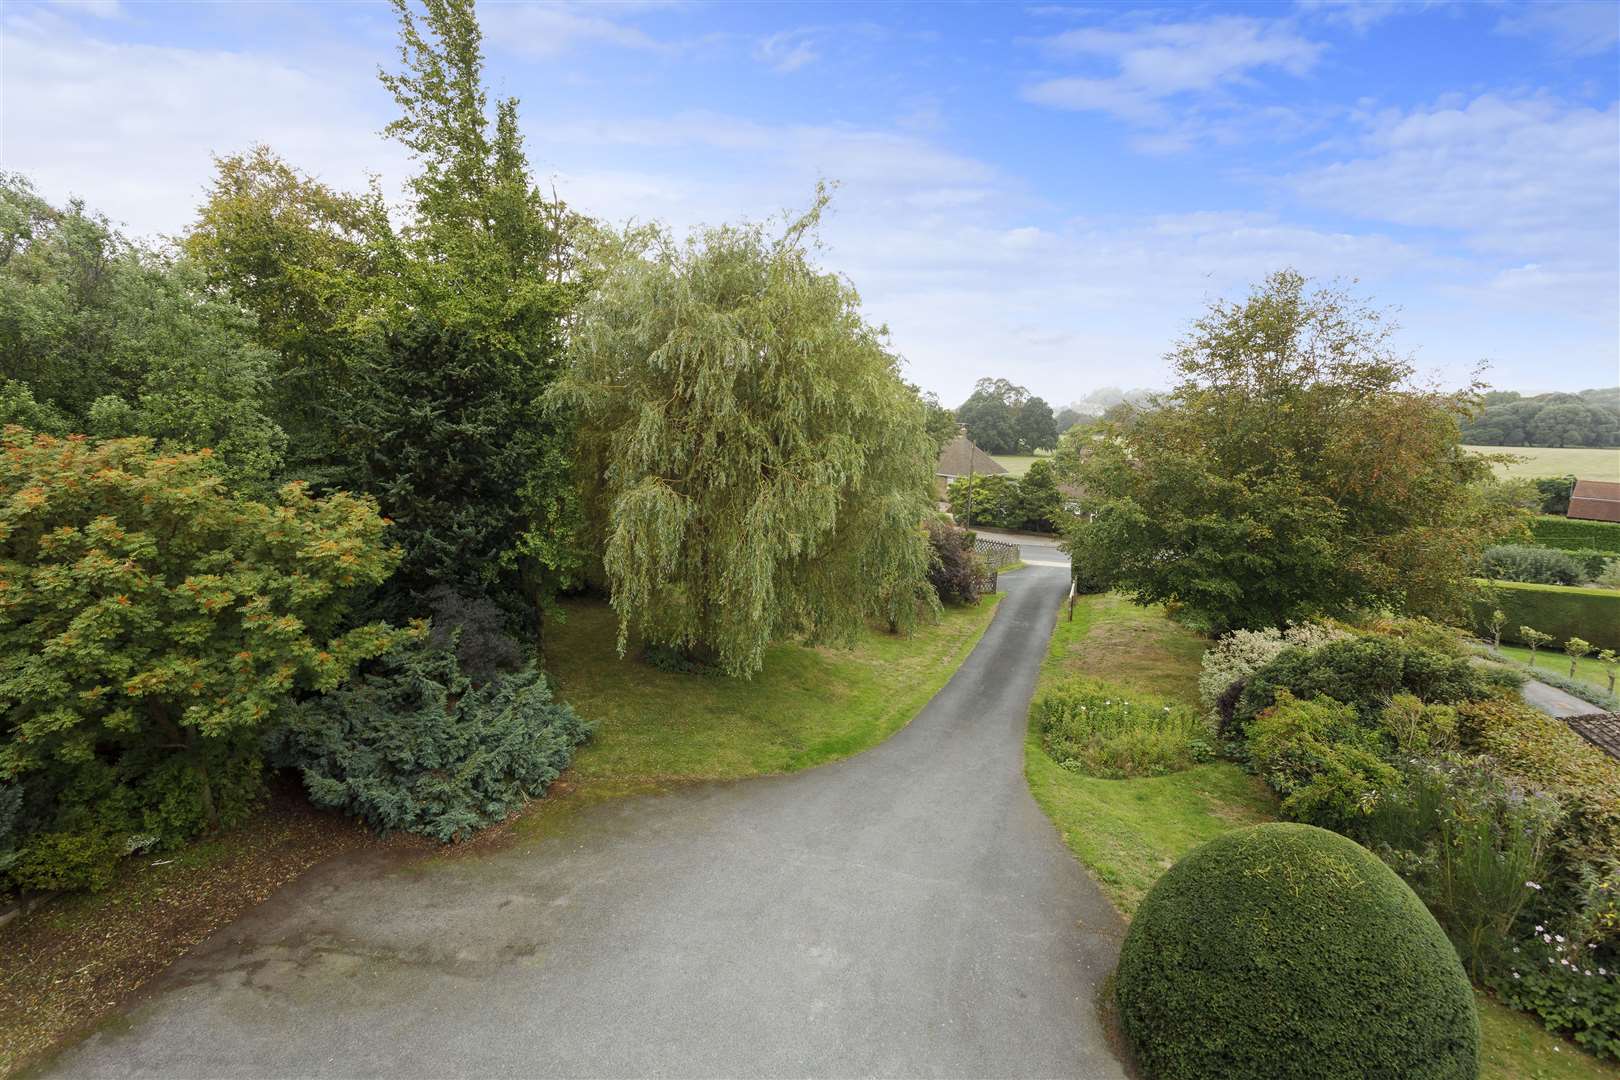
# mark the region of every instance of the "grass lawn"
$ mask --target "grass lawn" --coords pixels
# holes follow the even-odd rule
[[[1620,448],[1551,448],[1468,446],[1464,449],[1482,453],[1514,455],[1524,460],[1496,467],[1500,476],[1534,478],[1574,475],[1579,478],[1620,482]]]
[[[1005,468],[1010,475],[1021,477],[1027,471],[1031,463],[1038,459],[1051,457],[1050,452],[1033,455],[991,455],[994,460]]]
[[[1026,772],[1034,797],[1053,820],[1068,845],[1127,918],[1134,911],[1157,877],[1186,851],[1233,828],[1272,818],[1276,803],[1263,784],[1228,761],[1205,764],[1168,776],[1122,780],[1097,779],[1066,771],[1050,760],[1032,734],[1026,744]],[[1124,693],[1135,691],[1176,698],[1197,706],[1196,682],[1204,640],[1167,619],[1159,609],[1138,607],[1116,595],[1079,597],[1072,622],[1061,611],[1041,674],[1042,687],[1069,674],[1083,674],[1117,684]],[[1620,1080],[1620,1068],[1599,1061],[1547,1031],[1532,1018],[1479,995],[1483,1080]]]
[[[1575,678],[1593,685],[1601,689],[1608,689],[1609,681],[1607,668],[1592,657],[1586,657],[1577,661]],[[1570,658],[1557,648],[1544,648],[1536,653],[1536,668],[1554,673],[1568,678]],[[1501,654],[1528,665],[1532,656],[1527,647],[1503,644],[1500,649]]]
[[[726,779],[799,770],[859,752],[882,741],[907,723],[950,677],[989,625],[997,597],[988,597],[973,607],[947,609],[938,623],[921,627],[910,639],[867,631],[853,649],[777,645],[768,650],[763,670],[750,680],[664,672],[643,662],[633,646],[622,660],[616,654],[617,618],[604,602],[577,600],[564,603],[566,621],[549,629],[545,664],[559,695],[597,725],[597,735],[577,753],[567,777],[573,786],[603,795],[652,790],[673,782]]]

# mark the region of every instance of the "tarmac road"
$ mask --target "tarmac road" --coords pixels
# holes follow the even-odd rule
[[[896,736],[866,754],[799,774],[698,787],[584,807],[558,832],[521,847],[421,865],[373,855],[327,863],[203,943],[157,980],[144,1003],[52,1062],[53,1075],[194,1077],[385,1076],[800,1076],[1123,1077],[1096,1015],[1095,994],[1114,962],[1124,926],[1030,797],[1021,770],[1027,705],[1068,575],[1060,552],[1026,551],[1027,569],[1001,576],[1005,596],[983,639],[946,687]]]

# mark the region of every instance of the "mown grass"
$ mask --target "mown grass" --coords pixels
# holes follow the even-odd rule
[[[617,617],[601,600],[574,600],[564,603],[565,620],[549,630],[545,662],[558,694],[598,727],[594,738],[577,753],[568,777],[573,786],[603,794],[656,789],[673,782],[728,779],[795,771],[850,755],[878,744],[906,724],[951,676],[988,626],[997,598],[988,596],[975,607],[948,608],[937,623],[923,626],[909,637],[866,631],[852,649],[781,644],[769,649],[762,671],[749,680],[661,671],[643,661],[633,646],[622,660],[616,653]]]
[[[1466,446],[1466,450],[1490,454],[1511,454],[1524,460],[1497,465],[1496,472],[1504,477],[1535,478],[1575,475],[1579,478],[1620,482],[1620,448],[1557,448]]]
[[[1005,455],[1001,454],[991,455],[993,459],[1005,469],[1011,475],[1018,477],[1023,476],[1034,461],[1052,457],[1049,453],[1031,455]]]
[[[1263,784],[1228,761],[1206,764],[1164,776],[1109,781],[1062,770],[1041,748],[1033,724],[1026,745],[1026,771],[1032,792],[1070,847],[1125,916],[1132,914],[1160,874],[1186,851],[1229,830],[1275,817],[1275,802]],[[1160,609],[1136,607],[1117,595],[1079,597],[1072,622],[1060,611],[1036,694],[1069,676],[1087,676],[1117,686],[1122,693],[1153,695],[1197,706],[1196,681],[1205,641],[1169,620]],[[1482,1032],[1481,1080],[1620,1080],[1620,1068],[1601,1062],[1541,1027],[1537,1020],[1478,995]]]
[[[1570,671],[1570,658],[1557,648],[1540,648],[1536,654],[1535,668],[1568,678]],[[1590,656],[1577,661],[1575,678],[1601,689],[1608,689],[1609,682],[1607,667]],[[1504,644],[1500,648],[1500,654],[1527,665],[1531,662],[1531,652],[1528,648]]]

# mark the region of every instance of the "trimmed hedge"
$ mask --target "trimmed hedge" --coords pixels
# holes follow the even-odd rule
[[[1374,855],[1345,837],[1308,825],[1270,823],[1230,832],[1189,853],[1160,878],[1137,911],[1122,950],[1116,985],[1122,1023],[1147,1074],[1158,1080],[1281,1080],[1395,1076],[1417,1080],[1471,1080],[1478,1076],[1479,1028],[1472,988],[1446,935],[1412,890]]]
[[[1620,590],[1570,587],[1498,581],[1489,583],[1491,595],[1475,601],[1472,612],[1474,629],[1488,640],[1490,615],[1493,609],[1501,609],[1507,617],[1502,640],[1512,643],[1522,643],[1518,630],[1523,625],[1553,636],[1550,648],[1556,650],[1570,637],[1581,637],[1599,648],[1620,648]]]
[[[1620,554],[1620,523],[1589,521],[1549,515],[1539,515],[1531,520],[1530,529],[1536,545],[1568,550],[1583,549],[1599,550]]]

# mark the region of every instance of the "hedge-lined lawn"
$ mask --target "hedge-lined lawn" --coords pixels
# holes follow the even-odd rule
[[[1512,454],[1525,460],[1497,466],[1498,475],[1510,477],[1538,478],[1574,475],[1579,478],[1620,482],[1620,448],[1556,448],[1465,446],[1467,450],[1491,454]]]
[[[1551,635],[1556,647],[1572,636],[1578,636],[1601,648],[1620,648],[1620,590],[1499,581],[1490,581],[1482,596],[1472,604],[1472,619],[1475,631],[1483,637],[1489,637],[1488,623],[1492,610],[1502,610],[1506,617],[1501,639],[1514,643],[1521,642],[1520,627],[1527,626]]]
[[[1536,654],[1536,669],[1569,677],[1569,657],[1554,646],[1540,648]],[[1608,689],[1608,678],[1605,666],[1590,656],[1577,661],[1576,678],[1602,689]],[[1500,649],[1503,655],[1522,663],[1529,664],[1532,652],[1526,647],[1503,644]]]
[[[763,670],[750,680],[665,672],[647,665],[632,647],[621,661],[616,652],[617,619],[605,603],[589,599],[564,602],[565,622],[548,630],[545,664],[560,696],[598,726],[595,736],[576,755],[566,779],[583,794],[606,795],[656,789],[670,782],[725,779],[799,770],[859,752],[877,744],[906,724],[951,676],[988,626],[997,598],[988,596],[975,607],[948,608],[937,624],[925,625],[909,638],[867,631],[853,649],[777,645],[768,650]]]
[[[1107,781],[1066,771],[1050,760],[1032,732],[1026,744],[1026,771],[1034,797],[1052,819],[1072,851],[1085,864],[1121,912],[1129,917],[1158,876],[1186,851],[1233,828],[1273,818],[1276,803],[1262,783],[1227,761],[1201,765],[1169,776]],[[1205,641],[1165,617],[1161,609],[1138,607],[1115,595],[1079,597],[1072,624],[1061,611],[1041,674],[1041,690],[1068,674],[1082,674],[1118,685],[1122,693],[1152,693],[1197,705],[1196,681]],[[1482,1028],[1482,1079],[1487,1080],[1620,1080],[1620,1069],[1599,1061],[1546,1030],[1530,1017],[1478,996]]]

